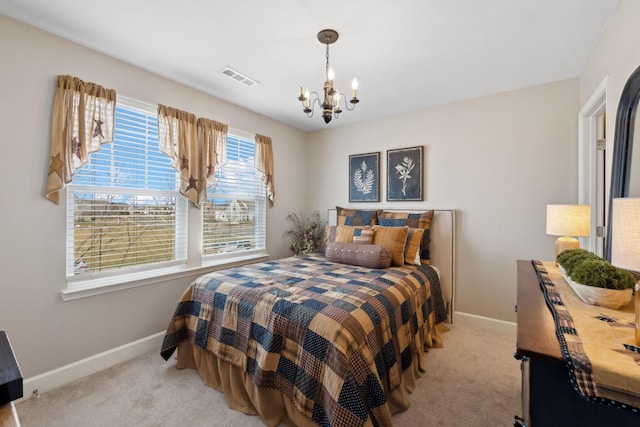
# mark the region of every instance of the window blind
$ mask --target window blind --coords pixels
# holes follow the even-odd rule
[[[177,173],[171,166],[171,160],[159,150],[157,132],[157,114],[154,107],[142,105],[123,99],[118,99],[115,115],[115,137],[112,143],[104,145],[100,151],[90,155],[90,161],[77,172],[72,183],[68,186],[67,201],[67,277],[89,272],[94,273],[161,263],[184,261],[186,257],[187,228],[186,223],[187,202],[179,195]]]
[[[227,162],[215,172],[215,184],[208,188],[208,198],[203,204],[203,255],[208,256],[235,254],[239,252],[265,249],[266,221],[266,200],[265,191],[260,172],[256,171],[254,166],[255,156],[255,142],[252,138],[230,132],[227,136]]]

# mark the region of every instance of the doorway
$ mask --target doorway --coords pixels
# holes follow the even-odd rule
[[[591,205],[592,209],[590,232],[590,236],[582,239],[581,246],[600,256],[604,256],[606,213],[606,150],[607,146],[606,137],[606,99],[607,79],[605,78],[579,113],[579,192],[578,199],[579,203]]]

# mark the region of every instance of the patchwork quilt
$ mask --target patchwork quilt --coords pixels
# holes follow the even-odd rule
[[[399,385],[403,371],[410,368],[419,347],[440,344],[436,324],[446,317],[437,275],[430,266],[404,266],[377,270],[329,262],[320,254],[287,258],[209,273],[197,279],[184,293],[176,308],[164,338],[161,354],[167,360],[182,340],[187,340],[248,373],[258,388],[275,388],[292,401],[300,412],[320,425],[356,426],[375,421],[375,412],[386,405],[386,393]]]

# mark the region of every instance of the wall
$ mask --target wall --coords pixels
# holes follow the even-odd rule
[[[45,199],[44,190],[49,158],[49,136],[51,112],[57,75],[68,74],[115,89],[119,94],[148,103],[163,103],[223,122],[236,129],[271,136],[274,144],[276,195],[276,205],[267,214],[267,249],[274,259],[291,254],[281,236],[288,225],[284,219],[289,212],[303,210],[306,189],[297,177],[304,175],[305,165],[295,160],[306,157],[305,133],[217,99],[0,15],[0,139],[3,145],[1,177],[3,184],[1,192],[5,207],[0,225],[0,329],[8,332],[24,375],[28,378],[159,332],[166,328],[176,302],[192,277],[62,303],[59,293],[65,286],[65,206],[57,206]]]
[[[577,145],[578,79],[573,79],[485,97],[359,124],[331,128],[309,134],[308,165],[310,208],[323,211],[336,205],[362,208],[385,207],[421,209],[434,208],[456,208],[457,281],[455,311],[507,321],[515,321],[514,306],[516,302],[516,259],[553,259],[555,237],[545,235],[546,203],[577,203]],[[425,202],[386,203],[386,178],[382,179],[381,203],[348,204],[348,155],[381,151],[381,176],[386,177],[386,149],[417,146],[425,146]]]
[[[640,52],[637,48],[637,42],[640,38],[640,27],[638,23],[640,16],[640,2],[633,0],[622,0],[615,13],[609,21],[605,30],[580,78],[580,100],[581,106],[589,99],[600,83],[607,77],[606,124],[607,153],[613,153],[616,115],[621,93],[629,77],[640,65]],[[613,154],[605,156],[607,161],[606,170],[610,171]],[[606,192],[609,193],[610,178],[607,178]]]

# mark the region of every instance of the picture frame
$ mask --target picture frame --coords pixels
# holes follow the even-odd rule
[[[380,202],[380,152],[367,153],[354,155],[349,155],[349,202]]]
[[[424,153],[424,146],[417,146],[415,147],[387,150],[387,201],[422,201],[424,197],[423,191],[424,171],[423,163]]]

